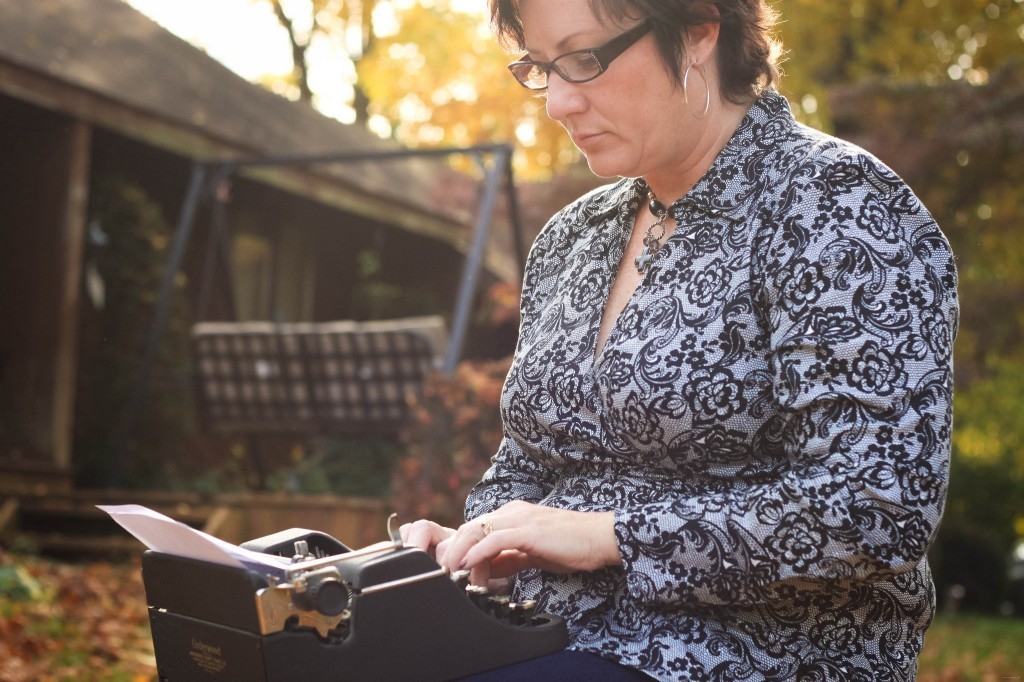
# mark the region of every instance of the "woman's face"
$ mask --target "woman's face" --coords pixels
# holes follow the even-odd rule
[[[654,173],[685,162],[700,136],[701,122],[688,115],[680,86],[667,72],[659,55],[653,35],[649,33],[615,59],[604,73],[587,83],[569,83],[553,72],[548,77],[547,114],[565,127],[574,143],[585,155],[592,171],[597,175],[634,177]],[[541,61],[550,61],[569,51],[597,47],[637,24],[642,19],[626,20],[619,26],[599,23],[586,0],[520,0],[519,7],[529,58]]]

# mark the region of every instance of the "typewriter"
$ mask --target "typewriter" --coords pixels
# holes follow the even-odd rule
[[[565,624],[557,616],[537,612],[534,602],[516,602],[468,583],[468,573],[448,574],[425,551],[404,547],[388,522],[390,541],[353,551],[327,534],[296,528],[244,543],[243,548],[292,558],[282,575],[254,568],[237,568],[149,550],[142,557],[142,572],[160,681],[230,680],[241,682],[350,682],[428,682],[450,680],[562,650],[569,643]]]

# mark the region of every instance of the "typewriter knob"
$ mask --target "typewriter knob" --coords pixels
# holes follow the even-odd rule
[[[335,616],[341,614],[348,606],[350,598],[350,592],[347,586],[339,580],[331,578],[321,581],[310,590],[311,601],[318,612],[327,616]]]
[[[326,616],[335,616],[340,614],[348,607],[351,597],[350,589],[342,579],[338,570],[333,566],[310,572],[304,575],[295,583],[293,597],[295,604],[301,609],[309,611],[314,610]]]

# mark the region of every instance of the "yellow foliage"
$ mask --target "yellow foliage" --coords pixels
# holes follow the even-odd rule
[[[998,461],[1002,457],[1005,447],[998,434],[972,426],[960,428],[954,431],[953,438],[955,445],[960,456],[966,459],[986,464],[991,464]]]
[[[389,131],[397,139],[412,146],[465,146],[483,142],[514,141],[519,149],[515,162],[518,171],[527,177],[541,177],[577,162],[580,156],[560,127],[546,117],[543,99],[531,95],[514,82],[504,67],[515,57],[500,50],[482,11],[458,11],[458,4],[441,0],[408,0],[389,4],[399,27],[394,34],[376,37],[371,51],[357,64],[359,83],[370,99],[374,130]],[[829,130],[828,87],[877,77],[936,84],[948,79],[985,83],[991,70],[1002,64],[1009,55],[1020,54],[1024,23],[1024,5],[1016,0],[852,0],[848,2],[822,2],[818,0],[778,0],[774,4],[783,18],[778,31],[787,49],[781,90],[790,99],[799,118],[816,127]]]
[[[543,102],[516,83],[505,67],[515,58],[500,49],[482,15],[455,11],[445,3],[416,3],[397,12],[400,27],[395,34],[377,39],[372,50],[358,65],[359,79],[371,102],[370,114],[386,121],[396,139],[411,146],[465,146],[502,141],[514,143],[518,151],[514,161],[518,175],[536,178],[576,159],[575,151],[561,127],[547,118]]]

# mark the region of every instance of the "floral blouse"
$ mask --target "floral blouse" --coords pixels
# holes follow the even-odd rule
[[[703,179],[669,209],[677,226],[595,357],[600,320],[641,199],[642,181],[625,179],[584,196],[554,216],[533,245],[525,276],[520,339],[501,399],[505,436],[491,466],[466,502],[469,519],[518,499],[574,510],[612,511],[623,567],[561,575],[532,570],[518,574],[513,592],[566,619],[574,649],[593,652],[662,680],[911,680],[936,599],[925,554],[938,528],[946,494],[952,413],[952,345],[958,322],[955,267],[948,243],[922,204],[890,169],[861,149],[798,124],[781,96],[770,92],[756,102]]]

